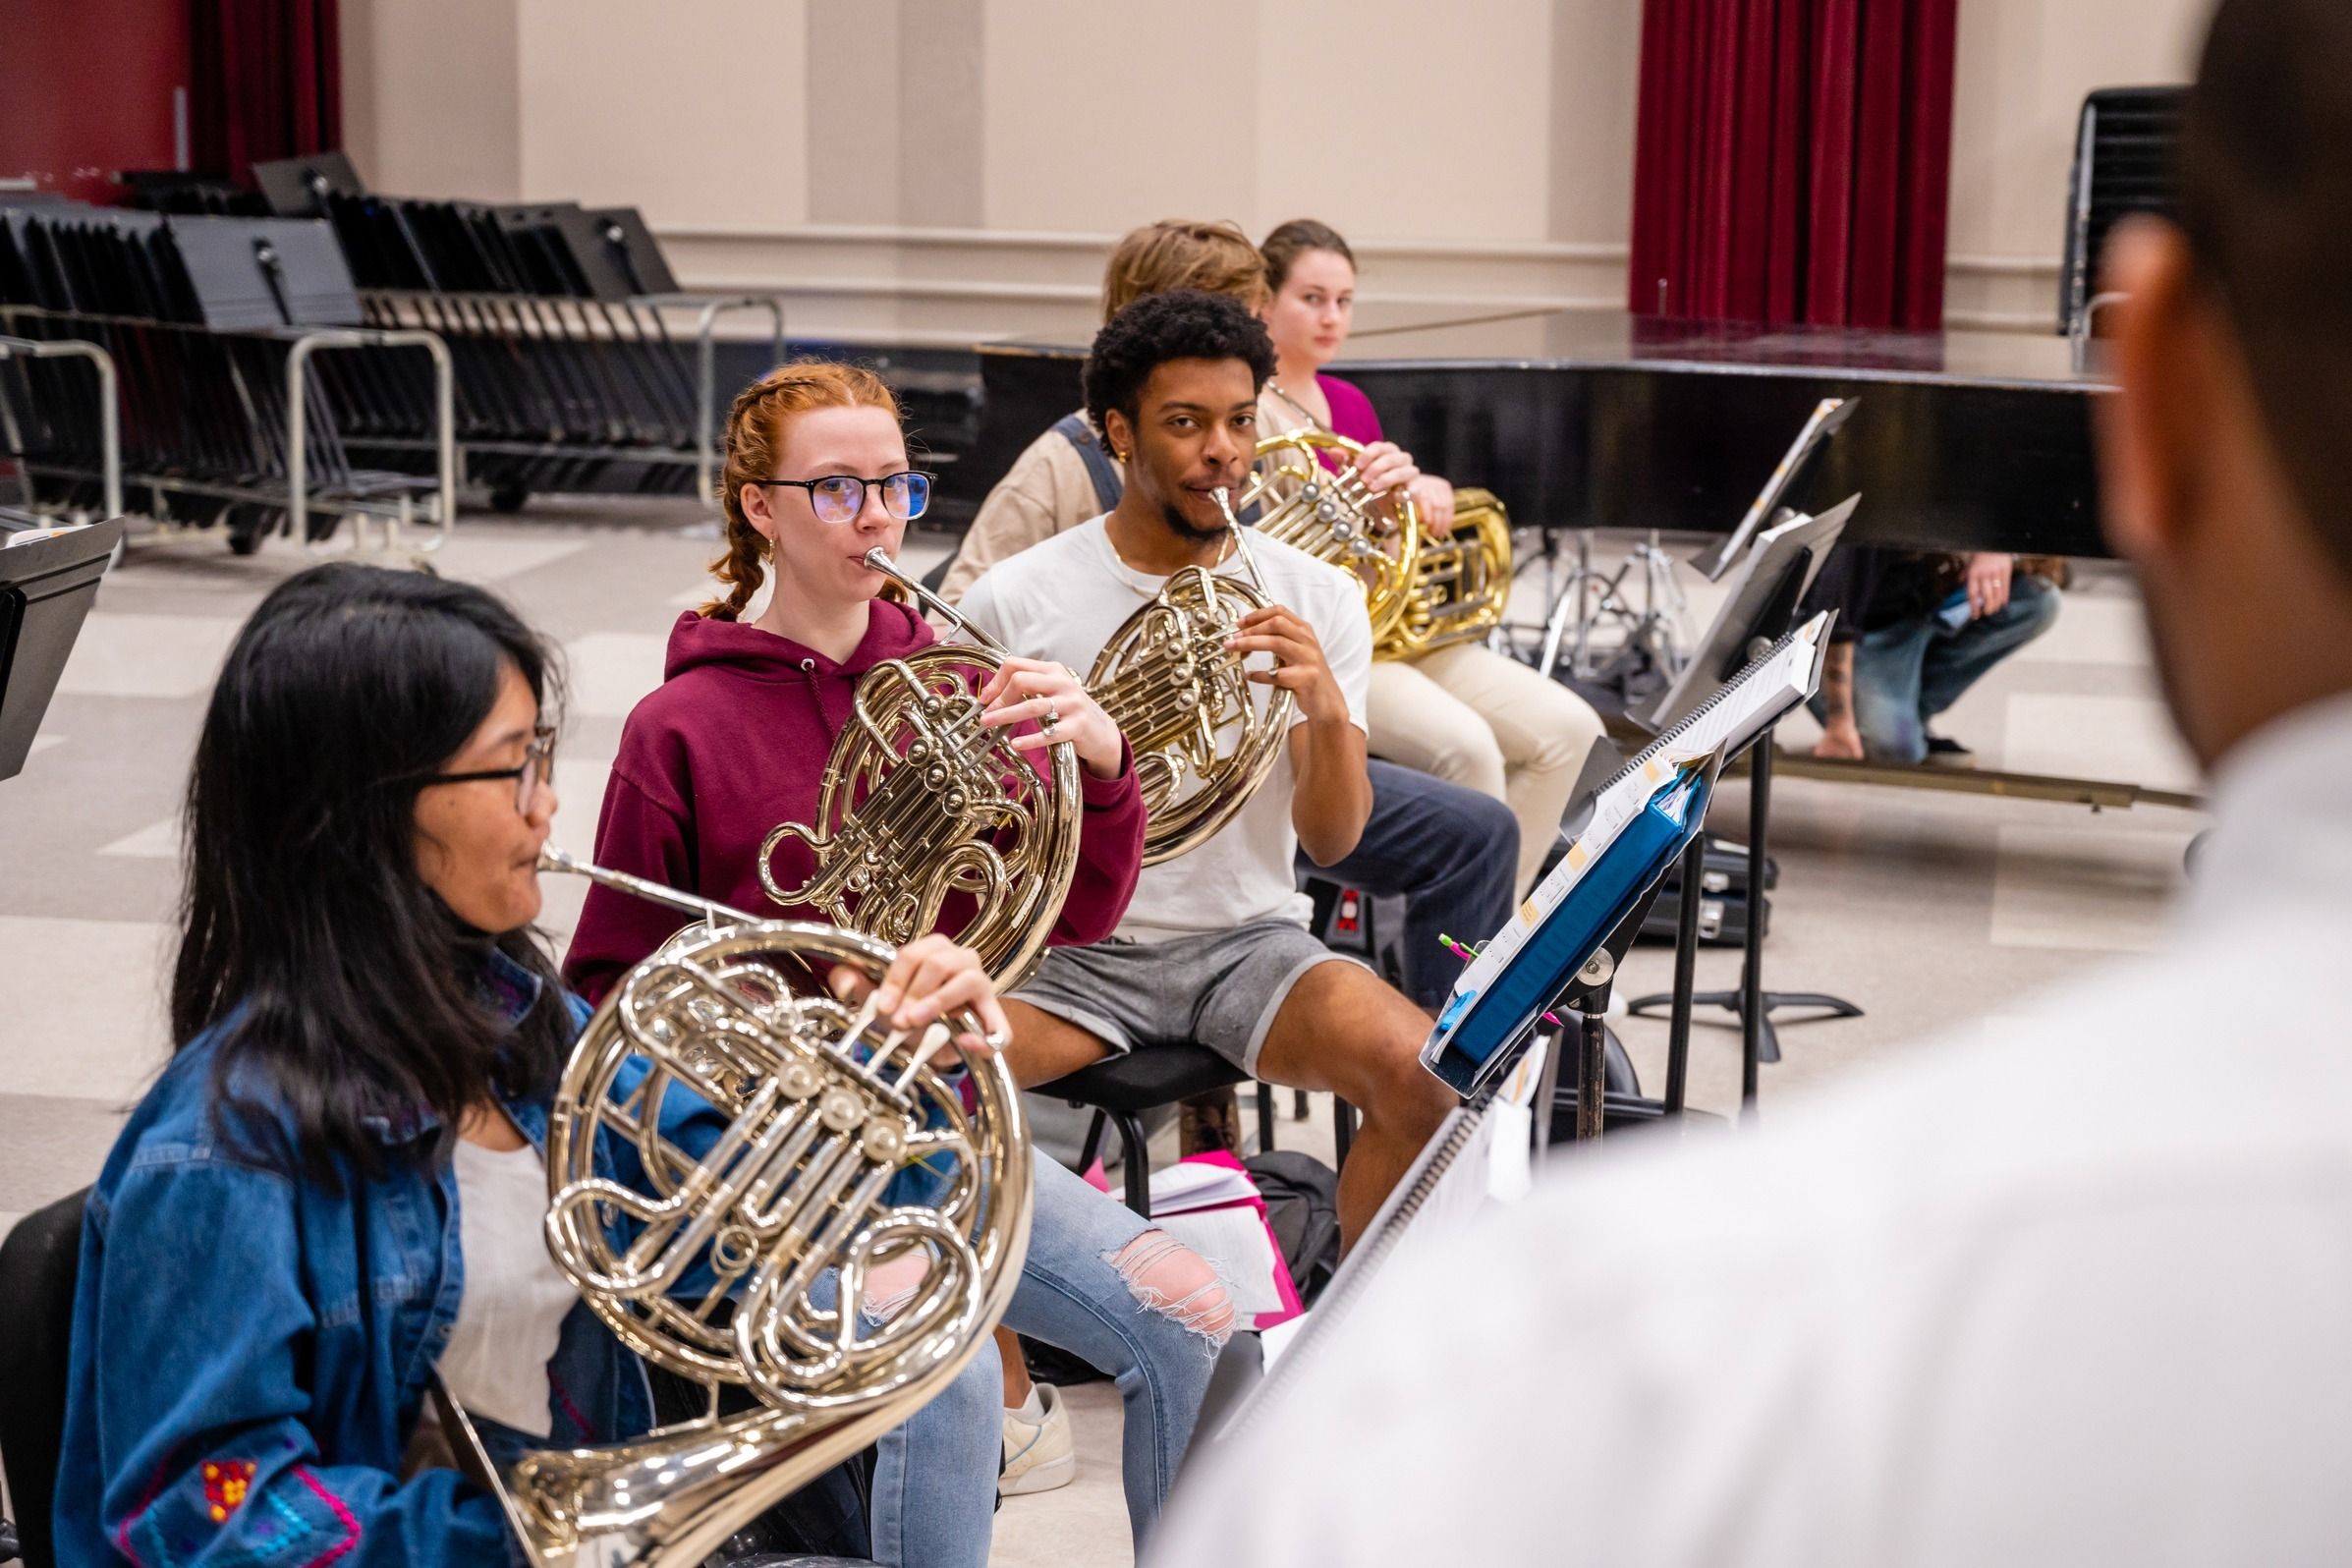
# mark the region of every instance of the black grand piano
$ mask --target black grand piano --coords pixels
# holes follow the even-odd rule
[[[2078,368],[2066,338],[1970,331],[1924,334],[1690,322],[1585,309],[1383,323],[1354,336],[1350,358],[1332,367],[1371,396],[1388,433],[1433,472],[1497,492],[1519,525],[1724,532],[1734,528],[1820,398],[1860,398],[1855,415],[1786,500],[1814,510],[1859,490],[1867,498],[1847,537],[1865,543],[2100,557],[2090,408],[2106,384]],[[983,493],[1028,442],[1078,404],[1083,346],[1007,343],[980,348],[984,403],[975,447],[958,480]]]
[[[2099,260],[2108,231],[2131,212],[2171,210],[2183,87],[2137,86],[2099,89],[2082,104],[2065,213],[2060,294],[2052,336],[1966,331],[1926,334],[1704,323],[1589,309],[1436,315],[1366,297],[1348,360],[1332,367],[1369,393],[1388,433],[1432,472],[1497,492],[1524,527],[1726,532],[1736,525],[1822,397],[1860,398],[1860,407],[1784,500],[1813,511],[1860,490],[1867,498],[1845,537],[1863,543],[2103,557],[2090,428],[2094,400],[2105,390],[2096,353]],[[976,443],[954,483],[975,504],[1030,440],[1078,404],[1082,347],[1004,344],[980,348],[984,402]]]

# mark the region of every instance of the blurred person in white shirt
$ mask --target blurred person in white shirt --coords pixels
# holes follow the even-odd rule
[[[1686,1148],[1659,1141],[1561,1162],[1536,1196],[1378,1277],[1241,1436],[1202,1449],[1155,1544],[1158,1568],[1543,1562],[1820,1565],[2342,1562],[2352,1547],[2352,1062],[2337,968],[2352,951],[2352,7],[2343,0],[2223,0],[2185,120],[2178,222],[2140,218],[2115,234],[2105,256],[2117,394],[2097,400],[2107,532],[2138,570],[2173,717],[2210,773],[2216,822],[2158,950],[1985,1029],[1854,1079],[1756,1131]]]

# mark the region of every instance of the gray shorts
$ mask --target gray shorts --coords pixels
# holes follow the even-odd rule
[[[1114,1051],[1125,1052],[1156,1045],[1198,1041],[1255,1077],[1259,1055],[1275,1016],[1300,977],[1320,963],[1358,961],[1330,950],[1304,927],[1269,919],[1221,931],[1148,943],[1116,938],[1090,946],[1050,948],[1034,977],[1011,996],[1095,1036]]]

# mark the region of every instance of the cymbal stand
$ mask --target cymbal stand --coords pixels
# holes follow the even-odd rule
[[[1536,667],[1548,678],[1558,670],[1563,642],[1569,642],[1567,673],[1580,679],[1592,673],[1591,650],[1593,630],[1604,616],[1622,618],[1629,613],[1616,596],[1617,581],[1600,573],[1592,563],[1593,529],[1576,529],[1575,559],[1564,584],[1551,592],[1551,603]]]
[[[1674,559],[1661,548],[1658,531],[1652,529],[1643,541],[1632,547],[1611,588],[1638,568],[1642,576],[1644,607],[1641,614],[1628,629],[1623,646],[1646,649],[1660,673],[1671,679],[1690,655],[1687,622],[1688,599],[1676,577]]]
[[[1563,644],[1567,651],[1566,674],[1587,680],[1604,673],[1603,651],[1610,652],[1609,664],[1643,653],[1670,680],[1688,656],[1687,598],[1675,575],[1673,558],[1664,551],[1655,529],[1631,547],[1614,574],[1605,574],[1592,564],[1593,530],[1577,530],[1576,557],[1565,588],[1554,595],[1536,668],[1549,678],[1560,668]],[[1642,604],[1638,610],[1628,597],[1628,577],[1641,573]],[[1595,633],[1605,624],[1618,631],[1613,644],[1596,645]]]

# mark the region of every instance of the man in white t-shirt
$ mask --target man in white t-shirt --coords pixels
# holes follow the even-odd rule
[[[2181,121],[2177,223],[2138,217],[2109,237],[2101,269],[2115,392],[2096,399],[2107,538],[2136,568],[2173,718],[2212,776],[2215,825],[2157,951],[2031,1003],[1985,977],[2005,1013],[1733,1138],[1644,1144],[1566,1163],[1530,1199],[1370,1278],[1230,1438],[1200,1450],[1148,1560],[1154,1568],[1423,1568],[1423,1564],[1890,1568],[2343,1563],[2352,1544],[2352,1071],[2341,976],[2352,942],[2352,8],[2342,0],[2222,0]]]
[[[1243,808],[1201,847],[1144,871],[1126,918],[1111,940],[1089,947],[1051,949],[1033,980],[1006,999],[1014,1036],[1006,1055],[1025,1084],[1048,1082],[1113,1052],[1197,1040],[1267,1083],[1339,1092],[1364,1120],[1340,1180],[1342,1240],[1356,1236],[1453,1101],[1417,1061],[1428,1018],[1365,968],[1327,949],[1309,931],[1310,901],[1294,886],[1294,850],[1326,867],[1354,850],[1371,807],[1363,714],[1372,645],[1361,588],[1340,571],[1265,536],[1238,537],[1217,501],[1242,483],[1255,450],[1258,395],[1274,363],[1263,323],[1232,298],[1183,289],[1137,300],[1096,336],[1085,373],[1089,416],[1128,476],[1117,509],[997,563],[965,592],[961,613],[1016,653],[1087,670],[1120,625],[1156,596],[1169,575],[1191,565],[1263,588],[1270,604],[1246,619],[1234,647],[1258,658],[1251,681],[1289,692],[1295,705],[1286,745],[1271,772]],[[1006,710],[1042,719],[1042,701]]]

